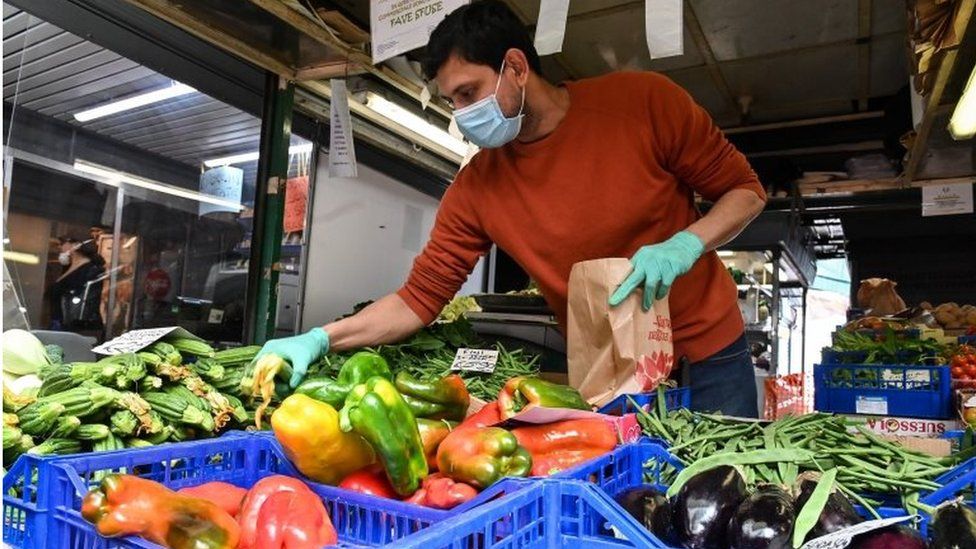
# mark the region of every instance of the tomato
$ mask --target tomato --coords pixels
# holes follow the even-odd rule
[[[964,374],[964,369],[960,366],[955,366],[951,368],[951,377],[955,379],[961,379]]]
[[[955,368],[956,367],[962,368],[966,364],[966,360],[964,356],[957,354],[952,357],[951,362],[951,366]]]
[[[967,365],[963,368],[965,376],[969,378],[976,378],[976,363],[967,363]]]

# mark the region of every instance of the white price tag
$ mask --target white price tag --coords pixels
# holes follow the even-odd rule
[[[224,311],[221,309],[210,309],[208,317],[208,323],[213,324],[218,324],[222,322],[224,315]]]
[[[858,396],[856,400],[855,407],[857,414],[882,415],[888,415],[888,403],[886,397],[876,397]]]
[[[499,350],[494,350],[459,348],[456,354],[451,369],[453,371],[470,371],[488,373],[493,373],[499,354]]]
[[[569,0],[541,0],[534,41],[538,55],[542,56],[557,53],[562,50],[566,27],[569,5]]]
[[[172,333],[179,337],[201,339],[181,327],[167,327],[132,330],[121,335],[92,349],[93,353],[104,355],[115,355],[137,351]]]
[[[329,159],[329,177],[344,178],[356,178],[358,173],[357,164],[354,147],[352,123],[348,103],[347,87],[345,80],[333,78],[330,82],[332,93],[330,104],[330,136]]]
[[[809,541],[803,545],[801,549],[844,549],[849,545],[853,537],[864,533],[883,528],[895,524],[911,520],[913,516],[904,516],[895,518],[867,521],[863,522],[850,527]]]

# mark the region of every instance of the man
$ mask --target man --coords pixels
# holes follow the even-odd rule
[[[663,76],[652,73],[617,73],[554,87],[542,78],[539,59],[526,29],[504,3],[488,0],[459,8],[440,23],[431,36],[423,69],[453,108],[460,132],[482,149],[458,175],[442,199],[430,240],[414,265],[405,285],[356,314],[298,336],[269,341],[261,352],[276,352],[293,363],[293,385],[299,382],[308,363],[329,350],[344,350],[403,340],[436,317],[493,242],[515,259],[535,281],[565,327],[568,277],[573,263],[598,258],[632,256],[633,271],[610,298],[614,306],[636,289],[642,289],[645,309],[654,298],[669,296],[676,356],[688,358],[693,407],[743,416],[756,416],[756,388],[733,283],[713,249],[735,237],[763,208],[766,195],[743,155],[728,143],[706,113],[684,91]],[[704,217],[694,206],[695,191],[715,204]]]

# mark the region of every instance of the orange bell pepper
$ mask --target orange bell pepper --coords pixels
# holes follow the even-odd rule
[[[231,516],[215,504],[207,500],[180,495],[159,483],[129,475],[109,475],[103,479],[99,487],[90,491],[82,500],[81,515],[94,525],[99,534],[106,537],[138,535],[148,540],[172,549],[235,549],[240,538],[240,528]]]

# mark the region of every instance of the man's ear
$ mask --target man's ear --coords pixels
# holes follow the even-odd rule
[[[527,82],[530,70],[527,58],[523,51],[517,48],[509,48],[504,56],[506,68],[511,68],[516,76],[516,81],[520,86],[524,86]]]

